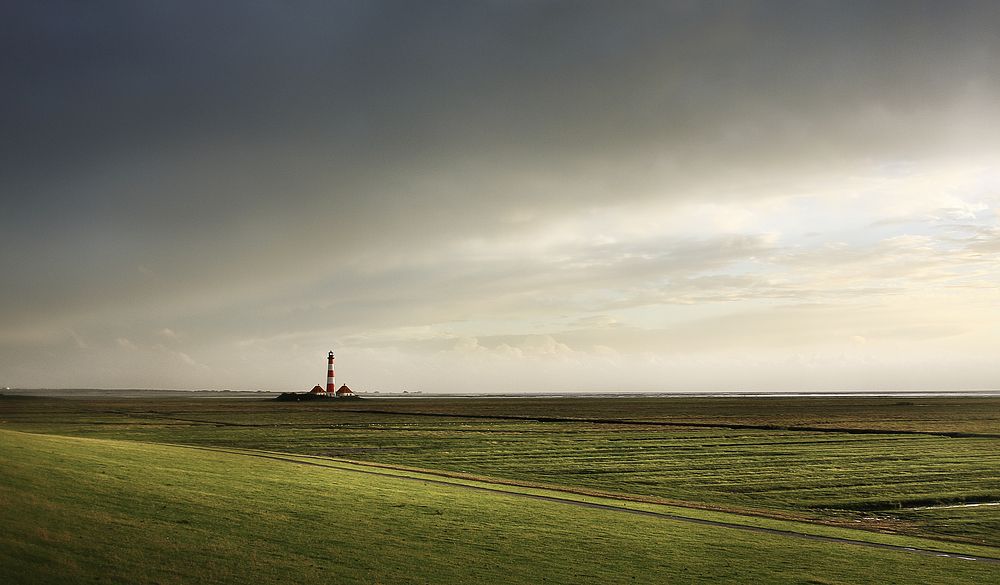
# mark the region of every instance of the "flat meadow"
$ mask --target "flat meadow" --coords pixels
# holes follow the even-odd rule
[[[380,399],[279,402],[262,398],[53,398],[0,396],[0,580],[13,583],[90,582],[294,582],[369,583],[548,582],[984,583],[1000,577],[1000,565],[762,534],[524,498],[516,494],[463,489],[472,485],[686,515],[731,523],[996,558],[1000,553],[1000,493],[1000,399],[986,397],[880,398],[668,398]],[[455,485],[412,480],[435,478]]]

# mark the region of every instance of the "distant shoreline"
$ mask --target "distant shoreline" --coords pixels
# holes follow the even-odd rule
[[[357,393],[365,398],[378,399],[382,398],[431,399],[439,398],[544,399],[593,398],[616,399],[639,398],[824,398],[880,398],[1000,397],[1000,389],[974,389],[970,390],[946,390],[851,391],[783,392],[634,392],[516,393],[455,393],[389,392]],[[77,398],[164,398],[168,397],[191,398],[274,398],[286,392],[277,390],[194,390],[74,388],[52,389],[46,388],[28,389],[6,388],[0,391],[0,396],[23,396]]]

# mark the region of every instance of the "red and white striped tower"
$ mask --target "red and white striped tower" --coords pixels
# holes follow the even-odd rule
[[[331,350],[328,357],[328,371],[326,391],[327,393],[331,394],[335,393],[336,388],[335,387],[334,362],[334,355]]]

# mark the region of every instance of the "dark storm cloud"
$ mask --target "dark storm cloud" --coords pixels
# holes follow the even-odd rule
[[[995,89],[991,68],[997,53],[995,4],[987,2],[741,3],[656,2],[328,3],[322,2],[120,3],[32,2],[4,7],[3,112],[5,174],[59,167],[76,158],[200,140],[289,142],[333,148],[333,156],[434,156],[471,147],[489,152],[525,147],[604,151],[650,141],[718,140],[735,131],[754,132],[745,124],[751,116],[800,116],[802,123],[830,130],[828,116],[850,112],[867,102],[901,109],[937,107],[977,79]]]
[[[941,133],[934,119],[911,125],[914,112],[934,116],[957,100],[996,97],[992,68],[1000,41],[993,34],[997,10],[992,3],[741,3],[657,2],[327,3],[323,2],[121,3],[32,2],[6,4],[2,20],[4,92],[0,92],[0,148],[4,195],[22,226],[42,222],[66,230],[82,221],[139,222],[146,228],[180,229],[228,222],[252,209],[310,215],[309,201],[330,198],[358,212],[361,224],[377,218],[395,227],[414,217],[442,228],[455,223],[441,207],[466,219],[528,201],[545,212],[607,199],[606,190],[551,193],[547,202],[519,182],[519,176],[586,176],[596,162],[641,186],[644,176],[665,172],[679,184],[720,164],[741,167],[788,163],[789,158],[858,156],[857,148],[874,153],[909,139],[912,147]],[[412,182],[431,173],[454,176],[455,192],[422,192]],[[870,110],[877,119],[855,123],[859,111]]]

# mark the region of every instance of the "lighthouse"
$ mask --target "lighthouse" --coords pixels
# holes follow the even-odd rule
[[[335,385],[334,364],[334,355],[332,351],[330,351],[328,357],[328,371],[326,391],[327,395],[335,395],[335,391],[336,389]]]

